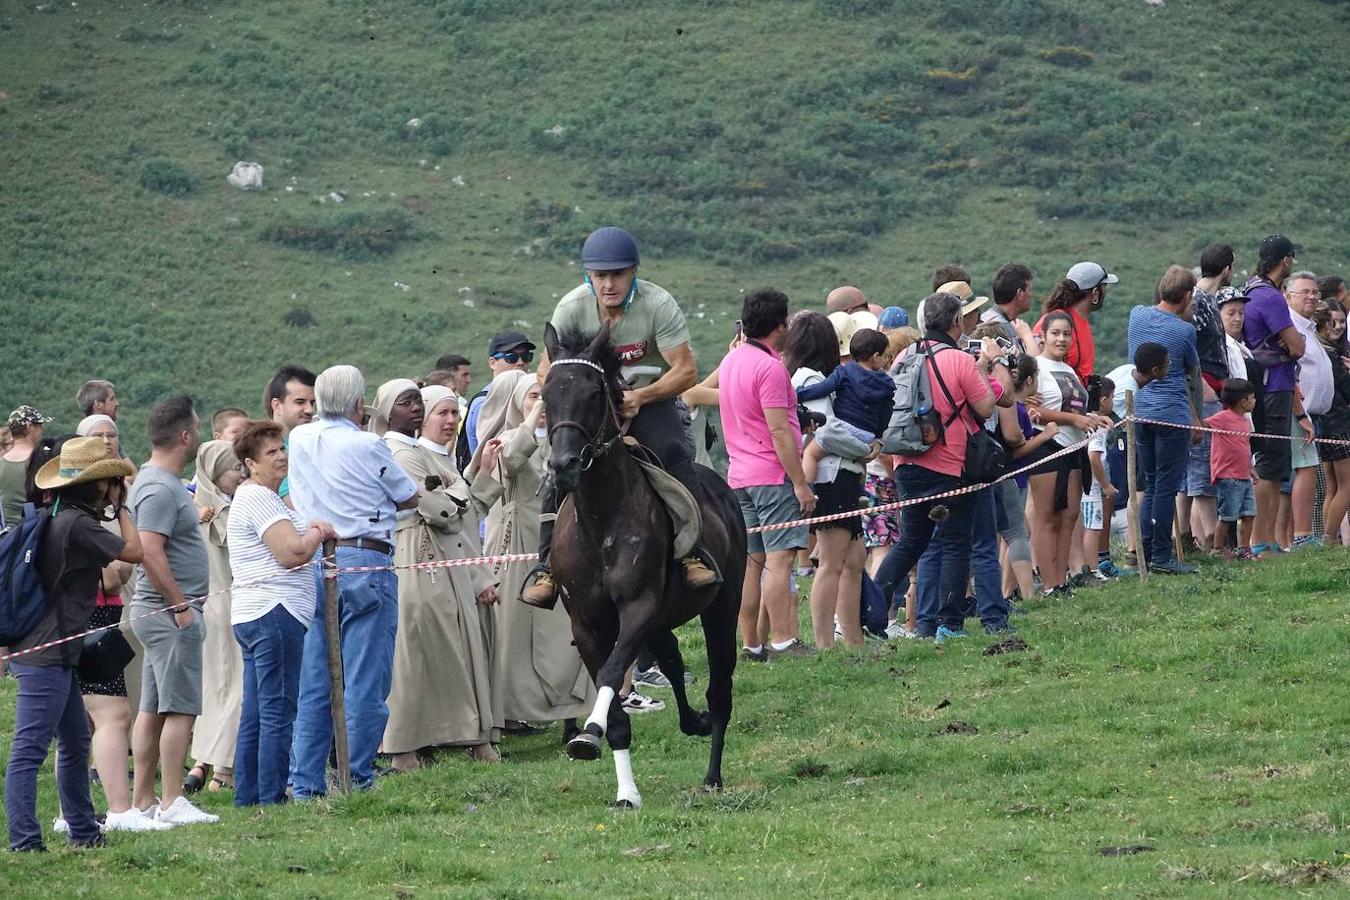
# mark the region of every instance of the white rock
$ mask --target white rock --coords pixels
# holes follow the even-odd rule
[[[452,183],[459,187],[464,187],[468,184],[462,175],[456,175],[451,179]]]
[[[233,167],[232,171],[227,177],[228,182],[242,189],[249,190],[261,189],[263,185],[264,167],[257,162],[239,161]]]
[[[521,319],[513,320],[512,324],[520,328],[524,329],[528,329],[531,327],[531,323],[529,321]]]
[[[545,129],[544,133],[552,136],[556,138],[562,138],[566,133],[567,129],[561,124],[557,124],[549,129]]]
[[[408,291],[411,289],[409,284],[399,281],[395,281],[393,285],[396,288],[402,291]]]
[[[423,123],[423,119],[416,117],[409,119],[405,124],[407,128],[414,129],[420,128]]]
[[[465,307],[471,309],[475,307],[475,304],[473,300],[466,297],[462,302]]]
[[[327,196],[328,199],[337,204],[345,202],[346,198],[346,194],[336,191],[332,191]]]

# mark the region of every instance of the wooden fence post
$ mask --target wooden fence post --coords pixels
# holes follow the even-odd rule
[[[341,643],[339,597],[336,567],[336,540],[330,539],[323,543],[324,564],[325,627],[330,685],[330,704],[333,727],[338,785],[341,793],[349,793],[351,788],[350,759],[345,709],[345,683]]]

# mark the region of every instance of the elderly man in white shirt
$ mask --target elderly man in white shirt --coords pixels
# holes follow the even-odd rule
[[[373,433],[363,431],[365,382],[360,370],[340,364],[322,372],[315,383],[317,418],[290,432],[289,493],[297,511],[305,519],[331,522],[338,537],[337,567],[390,567],[393,561],[393,535],[397,511],[416,506],[418,488],[395,461],[386,443]],[[389,714],[386,700],[390,691],[397,622],[397,578],[391,568],[379,571],[345,574],[338,579],[346,713],[352,784],[368,788],[374,780],[374,760]],[[326,772],[332,732],[323,588],[320,579],[315,617],[306,633],[293,742],[291,782],[296,800],[326,794]]]
[[[1291,503],[1295,547],[1314,545],[1320,541],[1321,531],[1314,519],[1315,513],[1320,507],[1317,496],[1317,477],[1320,467],[1317,446],[1304,438],[1311,417],[1324,415],[1330,408],[1334,392],[1330,359],[1318,339],[1315,326],[1310,318],[1321,298],[1315,275],[1310,272],[1293,272],[1285,283],[1284,292],[1294,327],[1304,337],[1305,351],[1297,366],[1297,387],[1302,399],[1303,413],[1294,420],[1293,458],[1294,480]]]

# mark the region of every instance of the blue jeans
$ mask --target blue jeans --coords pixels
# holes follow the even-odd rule
[[[974,494],[972,522],[971,563],[975,592],[976,610],[983,626],[990,628],[1002,628],[1008,625],[1009,608],[1002,592],[1002,571],[999,559],[996,492],[998,487],[988,487]]]
[[[12,850],[33,850],[44,845],[37,815],[37,778],[54,736],[57,740],[58,754],[56,778],[62,811],[70,827],[70,842],[77,846],[95,841],[100,834],[91,797],[88,771],[91,741],[88,720],[74,667],[36,666],[11,661],[10,666],[18,681],[15,729],[5,777],[5,805],[10,846]]]
[[[1190,431],[1183,429],[1137,423],[1135,427],[1140,466],[1144,479],[1144,496],[1139,515],[1142,549],[1148,563],[1174,561],[1172,528],[1175,514],[1175,496],[1182,489],[1187,468]]]
[[[283,605],[279,604],[258,619],[233,626],[235,638],[242,650],[243,670],[242,704],[234,764],[235,806],[277,804],[285,801],[294,725],[296,718],[305,628]]]
[[[928,544],[921,556],[915,570],[915,612],[916,630],[922,634],[935,633],[939,624],[948,624],[940,621],[941,607],[940,587],[941,567],[940,543],[944,524],[937,524]]]
[[[397,580],[393,570],[340,575],[339,583],[340,628],[351,777],[354,787],[368,787],[373,783],[375,755],[388,720],[387,698],[391,688],[393,658],[398,617]],[[296,799],[326,794],[326,766],[333,739],[326,637],[324,624],[325,600],[321,570],[316,576],[318,587],[316,614],[305,635],[299,690],[299,707],[294,730],[291,763],[291,781]],[[335,552],[338,567],[391,566],[392,558],[375,551],[339,546]]]
[[[939,623],[958,630],[963,624],[962,608],[970,572],[971,526],[973,494],[964,495],[903,507],[901,511],[901,531],[899,541],[891,548],[878,571],[876,580],[884,595],[891,596],[897,583],[910,571],[930,544],[935,544],[940,555],[939,604],[936,620],[919,618],[917,623],[920,636],[932,637]],[[896,469],[896,481],[902,500],[926,497],[960,487],[960,479],[916,465],[903,465]],[[947,507],[948,515],[935,537],[935,523],[929,514],[938,505]]]

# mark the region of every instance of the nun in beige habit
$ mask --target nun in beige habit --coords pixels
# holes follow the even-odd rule
[[[192,791],[202,787],[209,767],[213,769],[208,789],[216,790],[233,785],[232,775],[241,708],[243,671],[241,651],[230,622],[231,603],[228,590],[233,582],[226,539],[231,498],[245,476],[229,442],[216,440],[201,444],[196,459],[197,486],[195,497],[209,561],[211,596],[205,604],[203,612],[206,632],[202,650],[203,682],[202,713],[195,721],[191,751],[195,764],[185,780],[185,789]]]
[[[501,720],[492,698],[492,647],[482,619],[493,616],[497,596],[489,570],[481,566],[398,570],[399,615],[389,707],[390,715],[383,738],[383,751],[392,755],[393,768],[404,771],[420,767],[418,752],[442,746],[466,747],[474,759],[497,762]],[[469,503],[467,486],[455,471],[445,443],[453,444],[459,415],[458,399],[448,388],[430,388],[426,401],[414,382],[404,379],[387,382],[377,391],[370,428],[381,432],[396,461],[419,487],[419,506],[399,513],[395,534],[395,566],[481,555],[477,535],[478,520]],[[424,441],[415,437],[420,429],[427,433]]]
[[[538,548],[541,507],[540,487],[545,473],[547,443],[537,377],[529,373],[508,370],[494,378],[478,420],[479,450],[466,473],[480,501],[494,502],[487,520],[486,555],[534,553]],[[504,713],[508,722],[546,722],[588,715],[595,700],[595,688],[573,643],[570,618],[562,604],[548,611],[516,601],[529,564],[495,564],[493,570],[500,597],[509,598],[501,605],[501,641],[497,658],[497,671],[503,694]]]

